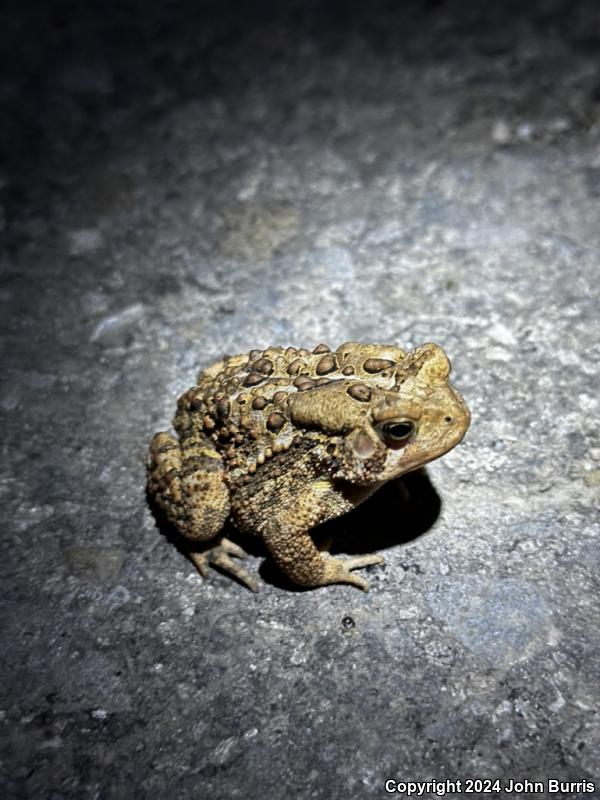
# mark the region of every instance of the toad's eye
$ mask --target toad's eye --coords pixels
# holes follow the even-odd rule
[[[415,426],[413,422],[409,420],[400,420],[396,421],[391,421],[383,423],[376,427],[377,432],[384,442],[392,447],[398,447],[403,446],[408,443],[415,433]]]

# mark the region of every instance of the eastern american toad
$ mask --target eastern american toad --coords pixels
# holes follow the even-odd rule
[[[271,347],[223,359],[200,373],[197,384],[180,396],[174,426],[177,436],[161,431],[153,437],[148,458],[148,490],[169,520],[185,538],[199,544],[215,539],[214,546],[190,556],[204,577],[211,563],[227,571],[256,592],[257,582],[232,558],[246,555],[238,545],[219,535],[228,517],[240,531],[260,536],[280,570],[294,583],[308,587],[344,582],[368,590],[367,580],[351,571],[384,561],[379,554],[340,559],[318,551],[309,532],[314,526],[348,512],[382,485],[441,456],[461,441],[470,423],[470,412],[460,395],[449,384],[450,363],[441,347],[430,343],[408,352],[392,345],[347,343],[333,352],[323,343],[312,349]]]

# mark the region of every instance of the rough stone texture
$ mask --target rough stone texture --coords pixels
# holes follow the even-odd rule
[[[598,414],[600,207],[600,12],[596,2],[487,3],[451,2],[237,5],[197,3],[139,4],[10,4],[1,16],[2,270],[2,587],[3,604],[2,793],[3,798],[365,798],[385,796],[384,780],[486,778],[589,780],[600,786],[600,575]],[[386,552],[387,566],[371,569],[369,595],[343,585],[310,592],[290,591],[268,567],[258,597],[218,574],[205,584],[156,524],[144,496],[144,456],[151,433],[169,423],[177,396],[212,358],[270,344],[337,344],[348,339],[415,344],[438,341],[453,357],[456,383],[474,410],[472,427],[464,444],[409,483],[409,499],[382,494],[332,528],[341,552],[360,552],[361,537]],[[256,549],[248,568],[258,569],[264,556]]]

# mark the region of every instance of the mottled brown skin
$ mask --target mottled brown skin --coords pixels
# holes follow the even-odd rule
[[[308,532],[317,525],[350,511],[384,483],[416,469],[449,451],[462,439],[470,423],[470,413],[462,398],[449,384],[450,363],[440,346],[428,343],[409,353],[395,346],[346,343],[333,352],[324,344],[312,350],[273,347],[223,359],[199,374],[198,383],[179,398],[174,424],[177,437],[162,431],[153,436],[149,456],[149,493],[184,537],[199,544],[216,538],[214,547],[191,555],[200,572],[206,577],[209,563],[227,570],[254,591],[258,585],[230,556],[244,557],[242,548],[218,534],[229,517],[240,531],[260,536],[277,565],[295,583],[306,587],[346,582],[367,591],[368,583],[350,570],[384,562],[382,556],[370,555],[340,560],[318,550]]]

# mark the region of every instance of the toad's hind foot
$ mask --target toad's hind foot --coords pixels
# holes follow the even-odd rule
[[[201,552],[190,552],[189,557],[204,579],[209,577],[209,566],[215,567],[227,573],[254,592],[258,592],[258,584],[241,566],[232,560],[231,556],[241,559],[246,557],[245,551],[237,544],[224,537],[217,544]]]

